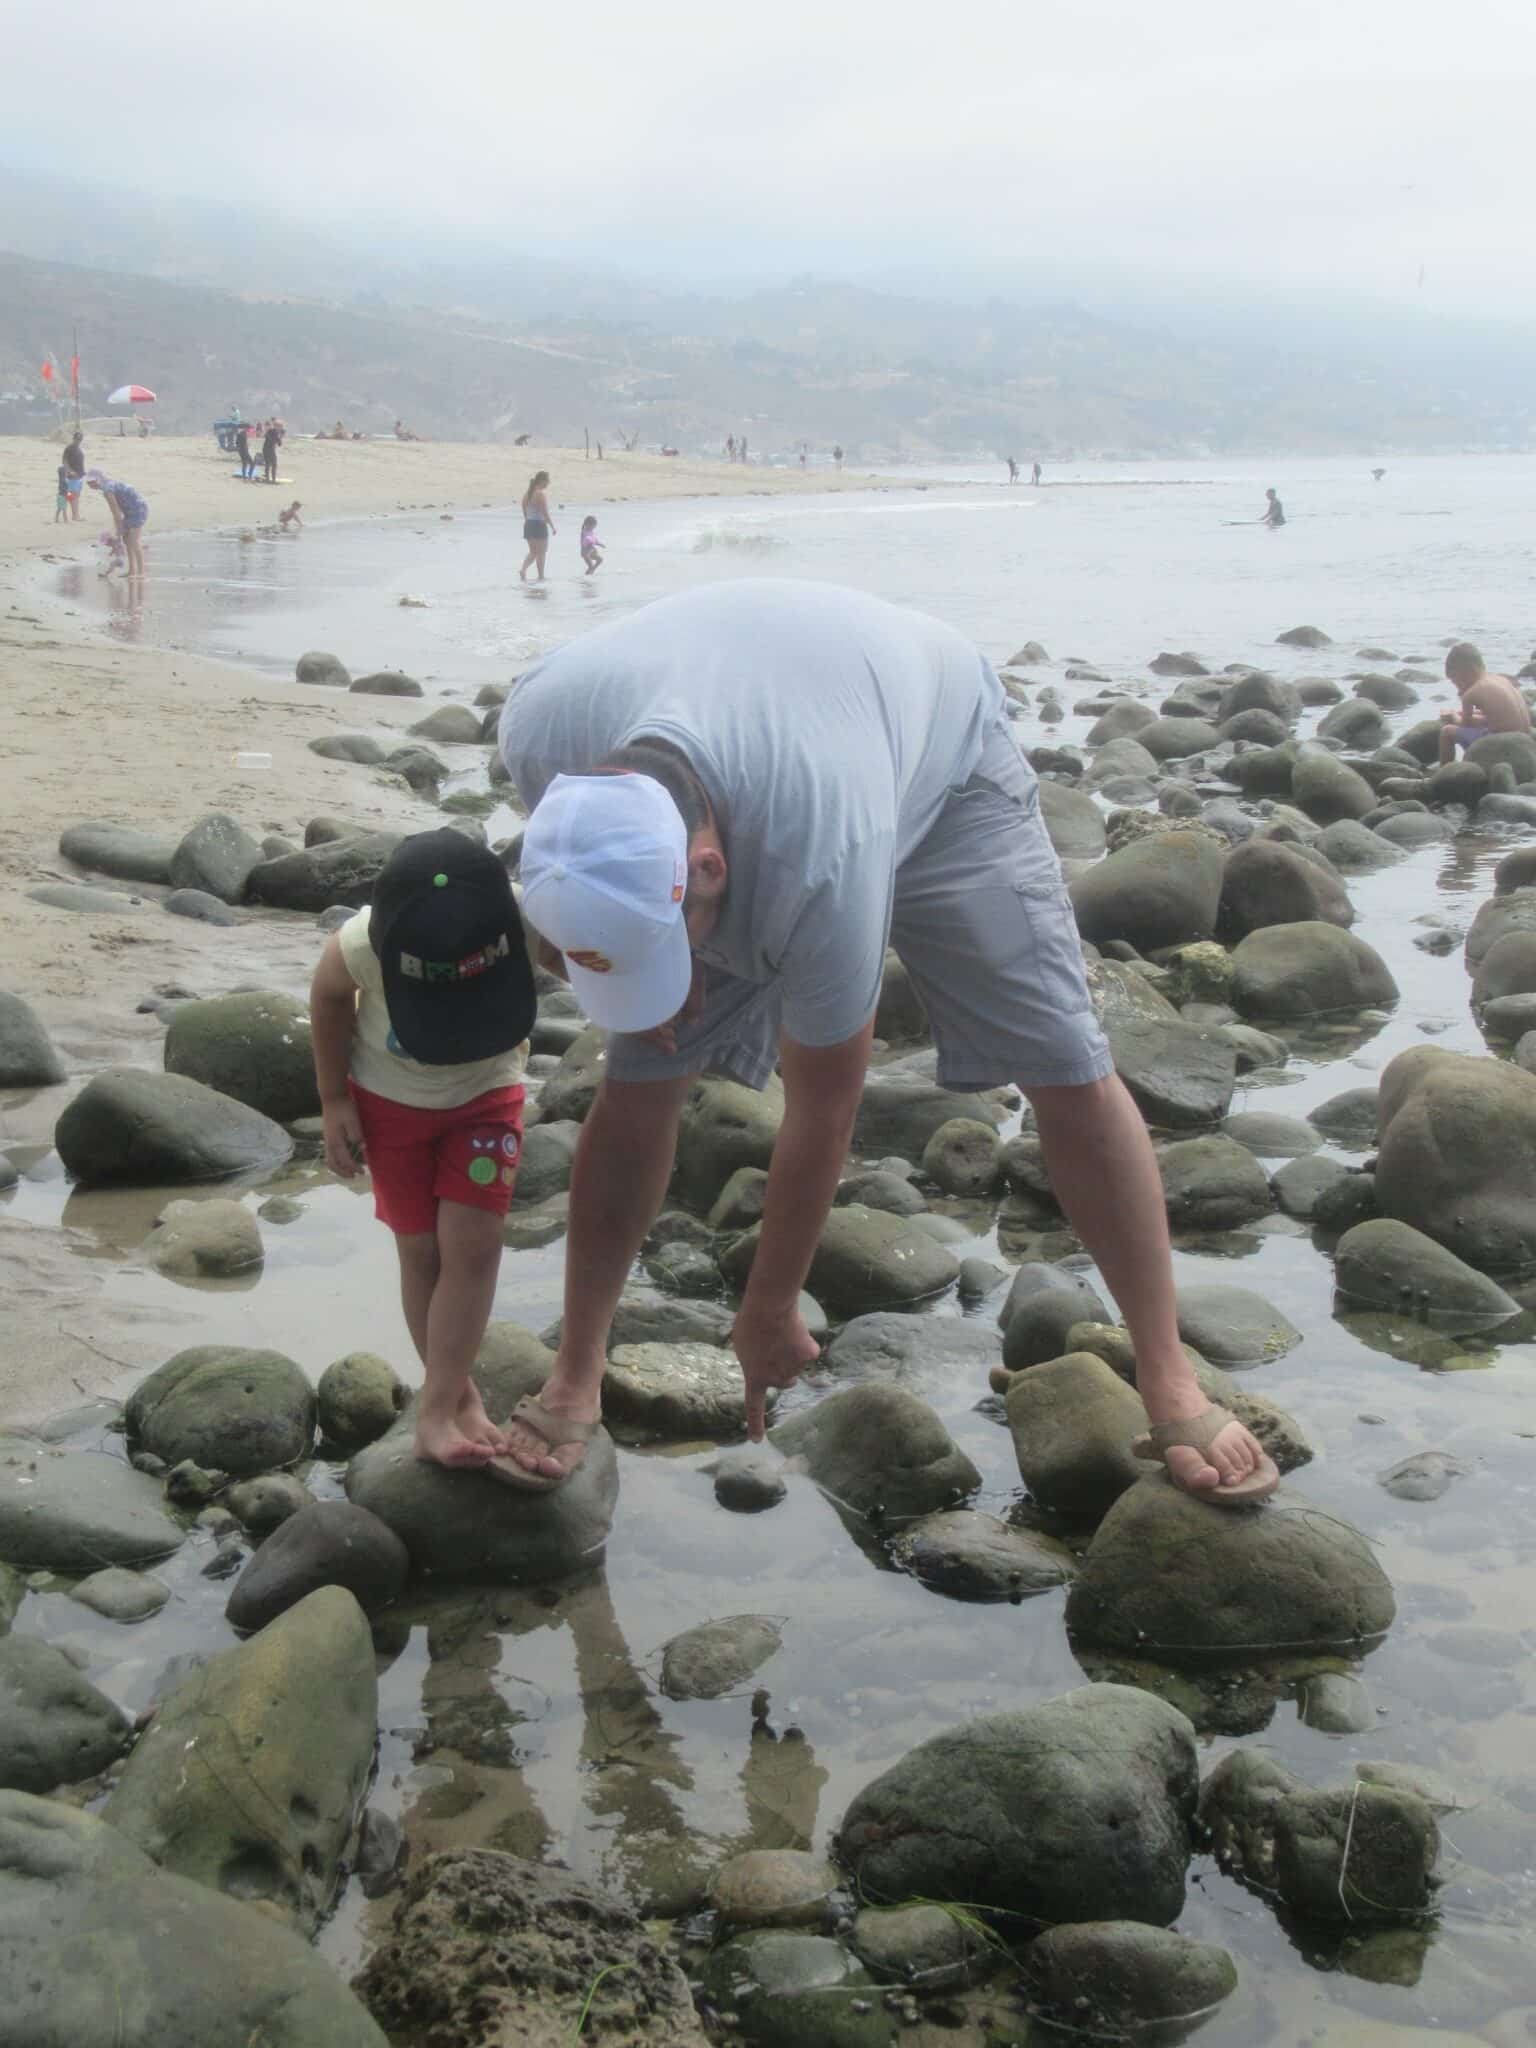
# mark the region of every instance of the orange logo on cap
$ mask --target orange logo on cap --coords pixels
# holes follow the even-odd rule
[[[570,951],[565,955],[570,962],[591,972],[605,974],[612,971],[612,962],[605,956],[595,951]]]

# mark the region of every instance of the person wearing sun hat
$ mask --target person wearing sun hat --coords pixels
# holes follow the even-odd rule
[[[610,1031],[605,1073],[573,1161],[561,1346],[539,1407],[569,1427],[596,1422],[612,1314],[669,1182],[682,1102],[706,1069],[760,1090],[778,1067],[785,1100],[754,1258],[731,1337],[744,1377],[749,1435],[762,1436],[768,1389],[790,1385],[818,1354],[797,1305],[845,1165],[867,1072],[888,944],[895,947],[926,1010],[941,1087],[963,1093],[1014,1084],[1028,1096],[1057,1194],[1125,1315],[1152,1430],[1138,1453],[1162,1459],[1174,1484],[1228,1507],[1260,1500],[1277,1484],[1275,1467],[1243,1425],[1205,1398],[1179,1341],[1164,1198],[1151,1143],[1096,1021],[1069,898],[1042,816],[1039,784],[1009,732],[1003,687],[976,647],[941,622],[829,584],[758,578],[705,584],[578,638],[533,665],[508,696],[498,729],[502,758],[530,813],[519,856],[525,918],[544,944],[542,963],[566,971],[591,1020]],[[581,1442],[510,1424],[511,1461],[557,1482],[581,1461]]]
[[[452,1466],[496,1468],[507,1448],[505,1433],[487,1415],[470,1373],[489,1318],[521,1146],[524,1069],[536,1003],[533,969],[513,890],[502,862],[486,846],[451,828],[405,838],[380,873],[371,904],[328,938],[311,986],[311,1019],[328,1166],[347,1181],[368,1167],[377,1216],[395,1233],[404,1316],[426,1373],[415,1426],[417,1455]],[[495,1475],[526,1485],[527,1473],[515,1465]]]

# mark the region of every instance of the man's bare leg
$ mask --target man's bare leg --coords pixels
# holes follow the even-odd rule
[[[1153,1424],[1200,1415],[1209,1405],[1179,1340],[1165,1203],[1155,1159],[1141,1116],[1117,1076],[1082,1086],[1028,1089],[1048,1171],[1063,1209],[1097,1263],[1125,1320],[1136,1358],[1138,1389]],[[1213,1441],[1208,1460],[1192,1448],[1174,1447],[1165,1454],[1170,1471],[1187,1488],[1207,1490],[1244,1477],[1257,1467],[1263,1452],[1245,1428],[1234,1422]]]
[[[694,1081],[685,1079],[635,1083],[605,1080],[585,1123],[573,1163],[567,1240],[563,1324],[556,1364],[538,1399],[552,1413],[576,1421],[598,1420],[610,1324],[644,1237],[662,1206],[672,1169],[680,1109]],[[517,1421],[503,1425],[511,1454],[530,1471],[554,1478],[568,1470],[581,1454],[580,1444],[551,1448]]]

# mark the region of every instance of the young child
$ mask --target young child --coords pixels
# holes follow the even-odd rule
[[[593,574],[603,561],[603,550],[597,534],[597,520],[595,515],[589,515],[583,520],[580,536],[580,549],[587,576]]]
[[[301,501],[296,500],[288,507],[279,513],[279,526],[281,531],[285,533],[303,529],[303,522],[301,516]]]
[[[1445,672],[1460,696],[1460,709],[1440,713],[1439,760],[1443,764],[1454,760],[1457,746],[1469,748],[1479,739],[1496,732],[1531,733],[1532,717],[1526,701],[1512,681],[1500,675],[1489,675],[1479,649],[1471,643],[1460,643],[1451,649],[1445,660]]]
[[[57,468],[55,524],[68,520],[70,505],[69,482],[69,473],[64,464],[60,463]]]
[[[541,1489],[547,1484],[506,1456],[506,1438],[489,1416],[469,1374],[490,1316],[521,1143],[524,1067],[536,1004],[532,967],[512,886],[497,855],[458,832],[446,828],[407,837],[379,875],[371,908],[360,911],[327,940],[310,990],[314,1056],[322,1107],[327,1165],[345,1180],[369,1167],[377,1215],[395,1234],[405,1318],[426,1373],[416,1421],[416,1455],[448,1466],[488,1469],[509,1483]]]
[[[114,530],[108,529],[98,535],[99,544],[104,551],[104,558],[98,568],[98,577],[107,578],[119,570],[126,572],[126,551],[124,541]]]

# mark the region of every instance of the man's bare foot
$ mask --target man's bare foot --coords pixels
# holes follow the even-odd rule
[[[567,1476],[584,1459],[586,1444],[580,1440],[552,1446],[529,1424],[514,1416],[501,1429],[509,1457],[525,1469],[538,1476],[555,1479]],[[600,1420],[600,1402],[594,1398],[563,1393],[551,1380],[537,1396],[540,1405],[553,1417],[573,1422],[594,1423]]]

